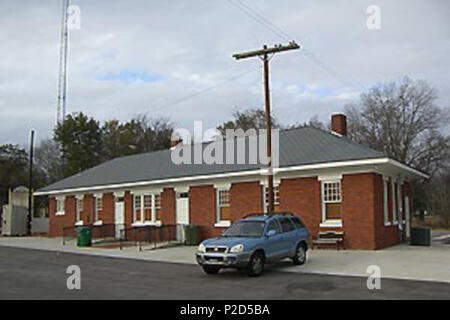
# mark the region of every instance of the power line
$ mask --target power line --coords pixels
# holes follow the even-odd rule
[[[206,88],[202,90],[189,95],[183,97],[174,101],[159,106],[153,109],[154,112],[160,111],[160,110],[168,108],[190,99],[201,95],[207,92],[211,91],[228,83],[232,81],[254,72],[260,69],[260,67],[257,67],[229,78],[225,79],[224,81],[220,82],[217,84]]]
[[[226,0],[231,4],[240,10],[248,16],[263,26],[277,36],[284,40],[294,39],[290,35],[274,24],[262,15],[250,7],[239,0]],[[305,56],[312,60],[318,67],[332,75],[336,78],[341,82],[347,86],[354,87],[358,87],[358,89],[366,89],[366,87],[362,84],[357,81],[356,82],[351,79],[349,81],[346,76],[342,75],[324,62],[319,59],[311,50],[302,47],[301,53]]]

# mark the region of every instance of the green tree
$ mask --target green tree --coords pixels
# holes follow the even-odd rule
[[[28,186],[28,157],[25,150],[16,145],[7,144],[5,145],[0,145],[0,206],[7,203],[8,191],[9,189],[13,189],[18,186],[23,185]]]
[[[65,175],[72,175],[97,165],[102,161],[103,146],[102,141],[102,133],[98,121],[90,118],[81,112],[76,114],[70,115],[60,124],[58,124],[54,131],[54,140],[61,146],[62,158],[64,162],[64,171]]]
[[[102,136],[104,148],[104,159],[111,159],[116,157],[142,153],[169,148],[171,136],[174,129],[169,120],[165,118],[159,118],[153,119],[140,115],[123,124],[116,120],[106,121],[102,127]]]

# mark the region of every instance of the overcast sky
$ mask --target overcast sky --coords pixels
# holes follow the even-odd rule
[[[358,97],[361,91],[379,82],[394,80],[406,75],[428,81],[438,89],[440,106],[450,106],[450,2],[445,0],[347,1],[341,0],[325,1],[287,0],[274,1],[248,0],[173,0],[167,1],[145,0],[72,0],[81,10],[81,29],[70,31],[68,113],[82,111],[100,120],[117,119],[125,121],[138,114],[170,117],[177,127],[192,129],[194,120],[203,120],[205,128],[213,127],[230,118],[234,110],[263,106],[261,62],[257,58],[236,62],[230,57],[233,53],[285,42],[291,37],[307,50],[278,54],[271,60],[271,78],[273,110],[278,119],[285,124],[308,121],[314,115],[326,122],[332,112],[340,111],[347,102]],[[26,146],[30,128],[37,129],[37,140],[51,137],[56,117],[57,83],[59,60],[60,27],[62,0],[0,0],[0,143],[15,143]],[[366,25],[367,17],[366,8],[372,4],[378,5],[381,10],[381,30],[369,30]],[[250,16],[258,14],[280,29],[274,32]],[[237,7],[239,1],[252,10],[247,13]]]

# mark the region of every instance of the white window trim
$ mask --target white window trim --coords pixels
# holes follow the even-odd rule
[[[103,221],[102,220],[98,220],[94,222],[95,227],[96,226],[100,226],[103,225]]]
[[[403,205],[402,188],[403,182],[401,181],[400,180],[397,184],[397,189],[398,215],[397,219],[399,220],[399,228],[403,230],[403,226],[402,225],[405,221],[403,213]]]
[[[81,220],[80,220],[76,222],[75,221],[75,226],[83,226],[84,224],[85,223]]]
[[[395,184],[395,180],[393,179],[391,179],[392,201],[392,224],[394,225],[398,225],[397,207],[396,204],[397,200],[396,195],[395,189],[396,191]]]
[[[133,221],[132,226],[141,226],[150,225],[159,226],[163,223],[159,220],[155,220],[157,219],[156,214],[156,195],[159,195],[161,198],[161,193],[144,193],[142,194],[133,194]],[[146,196],[150,196],[151,198],[151,220],[145,220],[145,208],[144,197]],[[135,201],[134,197],[140,197],[140,203],[141,209],[140,207],[141,214],[140,221],[136,221],[137,216],[136,215]]]
[[[274,191],[274,206],[279,205],[279,198],[280,200],[279,191],[279,183],[276,183],[275,180],[273,185]],[[266,193],[266,188],[268,188],[267,184],[262,184],[263,188],[263,212],[266,213],[268,212],[268,203],[266,203],[268,199],[267,200]],[[275,191],[276,188],[278,188],[278,202],[276,202]],[[268,193],[268,190],[267,191]]]
[[[56,213],[55,211],[55,216],[64,216],[65,214],[65,197],[63,196],[61,197],[57,197],[55,198],[56,204],[55,202],[56,209],[55,207]],[[58,210],[58,202],[62,203],[61,204],[61,208],[59,208],[63,210]]]
[[[323,227],[342,227],[342,216],[341,217],[341,219],[326,219],[326,203],[341,203],[342,206],[342,187],[341,179],[334,179],[332,180],[321,180],[321,193],[322,221],[320,225],[318,226]],[[324,185],[326,184],[330,184],[333,183],[339,183],[340,185],[341,200],[332,202],[330,201],[325,202],[325,190]],[[341,208],[341,215],[342,215],[342,207]]]
[[[75,197],[76,212],[76,225],[83,225],[83,222],[81,218],[81,212],[83,211],[84,203],[84,197],[83,195],[79,195]],[[80,208],[79,203],[79,201],[82,201],[82,208]],[[77,224],[80,223],[82,224]]]
[[[389,220],[389,212],[388,193],[388,177],[383,177],[383,205],[384,221],[384,225],[387,226],[391,226],[391,222]]]
[[[319,224],[319,227],[326,228],[338,228],[342,227],[342,220],[337,220],[338,219],[334,220],[326,220],[326,221]]]
[[[214,225],[216,227],[228,227],[231,225],[231,221],[229,220],[221,220],[220,213],[220,192],[223,191],[228,191],[230,194],[230,187],[229,185],[227,186],[216,187],[216,221]],[[231,202],[230,205],[231,207]]]
[[[99,211],[102,211],[103,209],[103,194],[99,193],[101,194],[95,194],[94,197],[94,203],[95,201],[94,208],[94,221],[102,221],[99,218]],[[101,200],[101,204],[100,209],[97,207],[97,200],[99,199]]]
[[[223,221],[216,222],[214,225],[214,227],[220,228],[229,227],[231,226],[231,221],[227,220],[221,220]]]

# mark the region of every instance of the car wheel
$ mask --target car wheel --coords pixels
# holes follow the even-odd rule
[[[306,261],[307,257],[306,256],[306,248],[304,244],[299,244],[296,249],[296,252],[294,257],[293,258],[293,263],[296,265],[303,265]]]
[[[205,273],[210,275],[214,275],[218,273],[219,272],[221,268],[216,266],[204,266],[202,267]]]
[[[261,275],[264,270],[264,257],[262,253],[258,252],[257,252],[255,253],[254,253],[250,261],[248,268],[248,274],[249,276],[253,276],[255,277]]]

